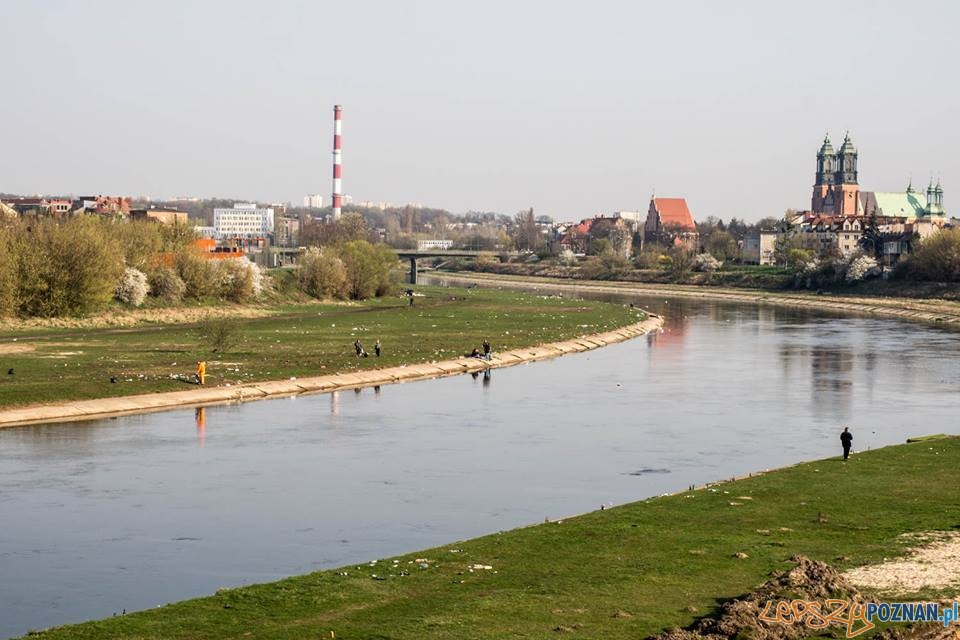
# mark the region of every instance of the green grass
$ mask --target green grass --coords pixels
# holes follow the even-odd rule
[[[906,532],[960,529],[960,498],[954,488],[960,484],[960,439],[952,438],[858,453],[847,464],[833,458],[672,496],[661,497],[569,519],[451,544],[366,565],[314,573],[273,583],[229,590],[145,612],[48,631],[39,636],[51,639],[192,639],[248,638],[271,639],[335,638],[553,638],[559,626],[574,630],[569,637],[624,639],[641,638],[709,613],[723,600],[746,593],[763,582],[772,570],[790,568],[789,557],[799,552],[842,568],[874,562],[904,551],[897,537]],[[473,563],[493,566],[492,570],[468,571]],[[417,558],[429,559],[429,568],[420,568]],[[749,555],[745,560],[733,557],[739,551]]]
[[[208,386],[321,375],[447,359],[465,354],[488,337],[495,351],[549,342],[624,326],[640,319],[639,311],[620,305],[490,290],[417,287],[426,296],[417,298],[413,307],[400,295],[353,304],[274,304],[271,317],[233,320],[238,344],[227,353],[212,353],[199,342],[195,325],[151,325],[120,329],[27,329],[0,331],[0,407],[188,389],[197,359],[207,360]],[[358,337],[372,357],[356,359],[352,344]],[[373,346],[378,337],[383,344],[384,356],[373,358]]]

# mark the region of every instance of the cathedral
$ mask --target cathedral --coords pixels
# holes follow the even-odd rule
[[[943,207],[943,190],[939,182],[934,185],[932,179],[925,194],[913,190],[912,181],[904,192],[882,192],[860,191],[857,166],[858,153],[848,133],[839,149],[835,152],[827,135],[817,155],[817,167],[811,203],[811,213],[815,216],[875,216],[889,218],[904,218],[907,222],[919,219],[944,222],[946,213]]]

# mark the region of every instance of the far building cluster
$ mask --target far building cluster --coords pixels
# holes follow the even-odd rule
[[[910,252],[914,243],[936,233],[950,223],[943,202],[943,187],[931,178],[925,191],[917,191],[909,179],[904,191],[864,191],[860,188],[858,170],[858,152],[848,133],[837,151],[827,135],[816,156],[816,169],[810,209],[797,211],[791,219],[785,219],[780,228],[762,232],[759,237],[750,239],[744,249],[744,260],[773,265],[776,243],[787,237],[797,240],[801,246],[823,253],[838,252],[845,255],[861,249],[878,254],[886,265],[895,263],[901,256]]]

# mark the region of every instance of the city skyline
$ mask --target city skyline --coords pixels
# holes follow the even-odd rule
[[[958,173],[956,111],[959,99],[945,62],[958,54],[951,30],[960,10],[948,2],[921,2],[906,9],[896,3],[813,3],[784,7],[749,1],[730,7],[687,1],[666,6],[602,1],[588,11],[576,3],[489,3],[480,10],[437,2],[333,4],[214,2],[138,6],[112,1],[77,3],[57,2],[0,6],[0,35],[12,56],[4,75],[12,92],[0,105],[5,153],[0,160],[0,191],[25,194],[98,192],[169,197],[179,194],[297,203],[308,193],[330,197],[333,104],[343,104],[343,191],[356,199],[422,203],[460,213],[470,210],[511,213],[530,207],[560,220],[619,210],[646,210],[650,195],[685,197],[698,220],[711,215],[754,220],[808,206],[815,157],[825,132],[837,141],[848,131],[861,152],[861,183],[877,190],[894,191],[940,179],[949,204]]]

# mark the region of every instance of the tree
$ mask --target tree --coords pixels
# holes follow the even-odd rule
[[[305,225],[301,233],[301,245],[306,246],[334,246],[358,240],[368,240],[370,236],[370,231],[362,215],[355,213],[349,213],[344,215],[338,220],[330,222],[310,222]]]
[[[331,298],[338,299],[347,297],[347,272],[344,263],[336,254],[335,250],[311,247],[299,258],[297,272],[297,280],[299,288],[306,293],[316,298]]]
[[[859,242],[861,248],[876,259],[880,259],[882,254],[883,242],[882,234],[879,229],[876,212],[872,211],[865,223],[862,235]]]
[[[670,258],[670,263],[669,270],[674,275],[684,275],[689,273],[693,269],[695,258],[695,254],[686,247],[682,245],[676,245],[668,250],[667,254]]]
[[[737,242],[729,232],[724,230],[714,230],[709,236],[704,243],[707,252],[722,262],[738,258],[738,246]]]
[[[539,250],[543,243],[543,237],[536,222],[532,206],[529,210],[519,212],[514,216],[513,232],[512,239],[517,250],[535,252]]]
[[[159,225],[153,222],[145,221],[120,221],[109,224],[108,229],[110,233],[117,241],[122,249],[126,266],[142,271],[147,271],[153,264],[154,257],[162,250],[164,242]]]
[[[392,285],[391,272],[397,265],[397,258],[394,252],[384,245],[373,245],[361,239],[344,244],[338,248],[338,254],[345,267],[347,276],[347,291],[351,299],[364,299],[379,295],[383,295],[389,291]]]
[[[18,262],[12,230],[0,222],[0,317],[12,315],[16,312],[17,306],[18,272]]]
[[[62,224],[50,219],[38,221],[19,234],[16,252],[19,259],[19,310],[23,315],[47,317],[70,315],[83,315],[103,307],[112,297],[124,269],[121,248],[118,242],[105,231],[104,222],[92,217],[79,217]]]
[[[943,282],[953,282],[960,281],[960,228],[953,228],[943,230],[921,241],[916,245],[905,266],[909,274],[918,279]]]

